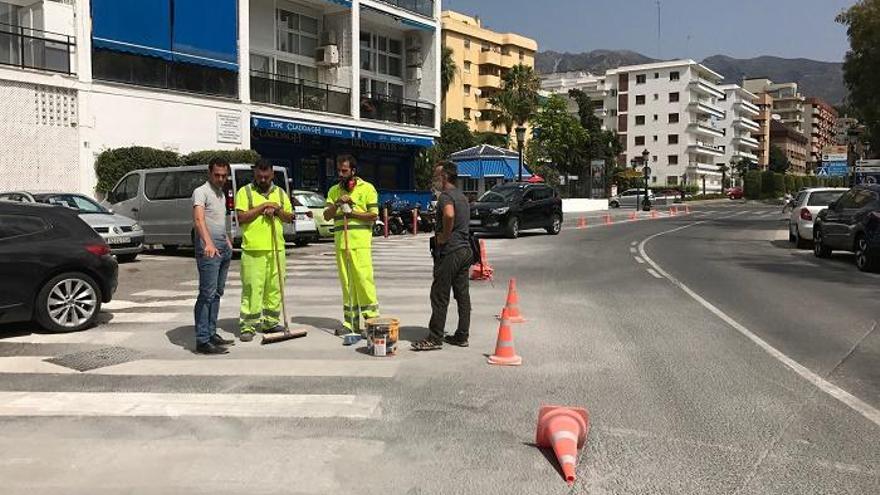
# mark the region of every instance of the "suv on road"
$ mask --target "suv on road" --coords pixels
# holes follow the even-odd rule
[[[557,191],[545,184],[525,183],[514,182],[496,186],[486,193],[471,205],[471,213],[470,228],[472,232],[480,232],[501,233],[510,238],[517,238],[522,230],[544,228],[551,236],[560,233],[563,219],[562,202]]]
[[[833,250],[842,250],[854,252],[857,267],[863,271],[874,271],[880,268],[880,185],[860,185],[852,188],[818,214],[813,227],[814,255],[820,258],[829,258]]]
[[[93,325],[97,318],[102,304],[110,301],[117,287],[118,265],[104,239],[80,218],[74,210],[51,205],[0,201],[0,323],[17,322],[35,320],[46,329],[55,332],[78,331]]]

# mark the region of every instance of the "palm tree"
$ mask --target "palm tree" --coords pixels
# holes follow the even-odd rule
[[[522,126],[532,119],[537,111],[539,104],[539,97],[540,81],[533,68],[525,65],[520,64],[515,66],[503,75],[502,92],[508,92],[512,94],[512,107],[511,115],[518,126]]]
[[[514,119],[513,114],[515,106],[515,99],[513,93],[501,90],[489,98],[489,103],[493,106],[492,113],[491,124],[494,129],[503,129],[505,135],[506,145],[510,147],[510,134],[514,126]]]
[[[445,98],[447,92],[454,81],[458,72],[458,67],[454,58],[454,53],[452,49],[446,46],[442,47],[441,62],[441,80],[442,98]]]

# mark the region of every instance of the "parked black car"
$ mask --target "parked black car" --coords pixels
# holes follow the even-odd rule
[[[36,320],[43,327],[56,333],[81,330],[94,324],[102,304],[110,301],[117,287],[118,266],[103,238],[84,222],[74,210],[57,206],[8,202],[0,202],[0,323]]]
[[[561,230],[563,218],[562,203],[558,193],[549,185],[537,183],[507,183],[496,186],[482,196],[471,207],[471,232],[501,233],[510,238],[517,238],[522,230],[542,228],[552,235],[558,234]]]
[[[880,269],[880,185],[860,185],[852,188],[819,213],[814,223],[813,236],[815,257],[829,258],[833,250],[842,250],[854,252],[857,266],[861,271],[875,271]]]

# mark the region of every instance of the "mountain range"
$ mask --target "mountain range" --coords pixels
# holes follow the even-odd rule
[[[721,55],[715,55],[702,60],[702,64],[724,76],[724,84],[734,83],[741,84],[743,77],[764,77],[776,82],[797,82],[802,95],[818,97],[834,105],[842,104],[847,93],[843,79],[843,63],[825,62],[801,58],[793,59],[769,56],[763,56],[746,59],[739,59]],[[595,50],[582,53],[563,53],[552,51],[538,52],[536,59],[536,70],[541,74],[571,71],[584,71],[596,74],[602,74],[607,70],[623,66],[645,64],[659,61],[636,52],[625,50]]]

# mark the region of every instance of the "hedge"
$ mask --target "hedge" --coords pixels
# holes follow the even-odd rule
[[[794,176],[790,175],[785,175],[785,188],[787,192],[792,193],[797,192],[796,185],[796,181]]]
[[[751,170],[746,173],[744,181],[744,194],[747,199],[758,199],[761,197],[762,183],[762,173],[758,170]]]
[[[772,177],[772,198],[779,198],[783,197],[786,191],[785,186],[785,178],[784,174],[780,173],[774,173]]]
[[[96,187],[96,191],[104,193],[109,192],[122,177],[133,170],[191,165],[207,164],[212,157],[221,157],[232,163],[255,163],[260,157],[254,150],[211,150],[194,152],[182,157],[176,152],[136,146],[135,147],[119,148],[106,150],[99,154],[95,163],[95,169],[98,181]]]
[[[774,198],[774,172],[770,170],[766,170],[762,172],[761,193],[761,198]]]

